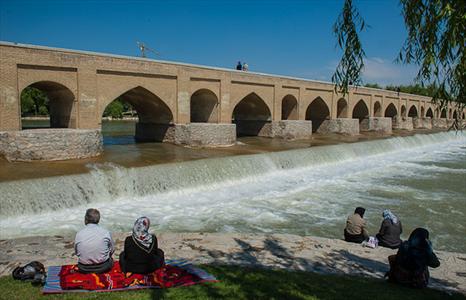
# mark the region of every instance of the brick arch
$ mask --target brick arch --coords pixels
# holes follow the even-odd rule
[[[162,124],[168,124],[173,123],[173,114],[171,110],[165,102],[155,94],[149,90],[141,86],[137,86],[124,91],[113,98],[106,99],[104,103],[105,105],[101,111],[101,115],[102,115],[106,107],[112,102],[118,98],[126,102],[130,103],[137,112],[139,119],[139,123]]]
[[[324,100],[320,97],[317,97],[309,104],[306,110],[305,120],[311,120],[312,122],[312,132],[316,132],[322,123],[326,120],[330,119],[330,111],[328,106]]]
[[[348,103],[345,98],[340,98],[337,102],[337,118],[347,118],[348,116]]]
[[[429,107],[426,112],[425,116],[427,117],[434,118],[434,113],[431,107]]]
[[[401,106],[401,115],[403,118],[407,116],[407,112],[406,107],[404,104]]]
[[[395,105],[392,103],[390,103],[386,108],[384,114],[385,117],[395,118],[398,114],[398,112]]]
[[[441,111],[441,113],[440,118],[447,118],[447,112],[446,108],[443,108]]]
[[[369,117],[369,110],[366,102],[362,99],[360,100],[359,100],[353,108],[352,114],[352,118],[357,119],[359,119],[359,122]]]
[[[298,102],[295,96],[290,94],[289,94],[284,97],[283,96],[281,107],[281,120],[298,120]]]
[[[76,96],[71,89],[61,83],[54,81],[36,81],[22,88],[20,94],[20,102],[23,93],[27,87],[35,88],[45,93],[49,101],[50,128],[75,128],[76,126],[75,104]]]
[[[210,89],[203,88],[199,89],[192,94],[190,100],[190,122],[214,123],[218,123],[218,105],[219,103],[217,95]]]
[[[260,88],[256,89],[251,88],[247,88],[236,92],[233,98],[230,98],[229,108],[231,109],[230,114],[231,116],[233,113],[234,108],[242,101],[246,98],[252,95],[254,95],[260,98],[265,104],[270,112],[272,112],[273,102],[271,98],[267,94],[267,92]],[[271,95],[273,94],[272,92]]]
[[[242,136],[253,136],[262,135],[262,131],[265,125],[271,122],[272,118],[271,111],[269,107],[265,101],[258,95],[254,92],[247,95],[236,104],[233,110],[232,115],[232,122],[236,125],[237,135]]]
[[[419,115],[418,116],[418,111],[415,105],[411,105],[411,106],[408,112],[408,117],[418,117]]]
[[[106,95],[104,97],[100,102],[99,116],[102,116],[105,109],[110,103],[124,95],[131,101],[137,105],[132,104],[138,113],[139,121],[145,122],[146,119],[151,123],[169,123],[173,122],[174,115],[172,110],[166,102],[149,88],[143,85],[129,85],[125,86],[118,86]],[[142,97],[142,100],[135,99],[138,95]],[[155,114],[151,119],[150,114],[155,112]],[[161,116],[160,113],[166,113],[165,117]],[[161,111],[156,112],[157,108]],[[144,103],[148,105],[145,107]],[[146,108],[148,111],[144,112]],[[144,120],[141,119],[142,116]]]
[[[374,108],[373,113],[374,117],[382,117],[383,115],[382,107],[380,102],[379,101],[375,101],[374,106]]]

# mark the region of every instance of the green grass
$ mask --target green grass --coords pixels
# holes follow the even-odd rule
[[[345,276],[325,275],[303,272],[295,272],[280,270],[253,269],[235,266],[201,266],[216,276],[221,282],[202,284],[193,286],[167,289],[162,290],[158,289],[122,292],[50,295],[41,296],[41,288],[33,286],[29,283],[15,281],[10,277],[0,277],[0,299],[112,299],[261,299],[385,299],[466,299],[465,295],[457,294],[451,295],[430,289],[418,290],[391,284],[381,280]]]

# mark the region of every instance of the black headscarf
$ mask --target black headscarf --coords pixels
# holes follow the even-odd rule
[[[361,207],[357,207],[354,212],[355,214],[359,214],[361,217],[362,219],[363,217],[365,212],[365,208]]]
[[[420,271],[424,270],[428,266],[434,267],[438,267],[440,263],[437,258],[433,251],[431,244],[429,240],[429,231],[423,228],[416,228],[410,235],[408,241],[403,242],[399,250],[398,254],[401,264],[406,268],[413,271]]]

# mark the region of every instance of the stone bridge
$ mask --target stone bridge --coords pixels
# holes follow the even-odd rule
[[[441,109],[431,102],[431,98],[385,90],[361,87],[353,87],[345,97],[335,92],[331,83],[281,76],[154,60],[150,59],[0,42],[0,150],[9,160],[54,159],[76,158],[97,155],[102,151],[100,127],[104,110],[113,101],[118,98],[131,104],[137,112],[138,118],[135,135],[137,141],[163,141],[189,145],[226,145],[234,143],[237,136],[250,135],[291,139],[309,138],[313,132],[328,133],[358,134],[362,131],[380,131],[389,134],[392,129],[445,128],[458,115],[464,119],[465,111],[459,111],[452,105]],[[50,101],[50,129],[22,130],[21,117],[21,94],[26,87],[34,87],[46,93]]]

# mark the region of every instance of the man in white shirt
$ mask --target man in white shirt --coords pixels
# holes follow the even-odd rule
[[[78,258],[78,267],[81,273],[103,273],[109,271],[113,266],[113,262],[112,255],[114,251],[114,243],[109,231],[99,226],[100,214],[98,210],[93,208],[86,210],[85,221],[85,227],[76,234],[75,241],[75,252]]]

